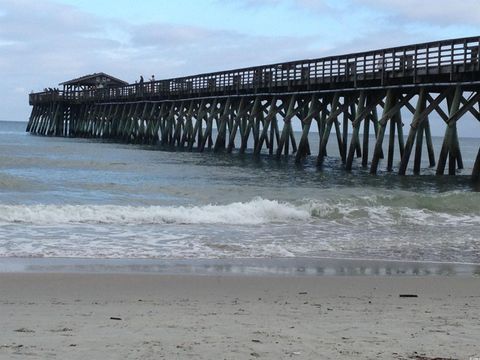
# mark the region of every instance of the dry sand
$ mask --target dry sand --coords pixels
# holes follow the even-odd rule
[[[0,277],[0,359],[286,359],[412,359],[449,358],[467,359],[480,356],[480,279],[456,277],[382,277],[362,276],[352,277],[334,276],[312,277],[250,276],[197,276],[183,275],[2,273]],[[417,298],[402,298],[399,294],[417,294]]]

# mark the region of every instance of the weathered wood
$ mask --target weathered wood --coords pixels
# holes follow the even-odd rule
[[[210,146],[210,142],[212,133],[213,125],[213,121],[217,115],[219,110],[218,106],[219,104],[218,100],[216,99],[215,99],[212,105],[209,109],[210,112],[206,120],[206,126],[202,141],[200,142],[199,143],[199,152],[203,152],[208,142],[208,146]]]
[[[303,125],[302,136],[299,144],[298,149],[295,160],[298,164],[304,156],[309,155],[310,150],[308,144],[308,137],[311,125],[312,120],[315,114],[319,108],[317,101],[317,96],[313,95],[310,101],[310,105],[308,109],[308,114],[301,120]]]
[[[334,121],[337,143],[339,150],[340,157],[343,159],[345,156],[345,154],[343,152],[344,149],[343,144],[342,135],[340,127],[340,124],[337,117]]]
[[[362,167],[367,167],[368,165],[369,146],[369,142],[370,130],[369,131],[370,125],[370,119],[371,115],[369,113],[364,120],[363,122],[364,126],[363,133],[363,139],[362,160]]]
[[[359,143],[359,131],[360,123],[366,115],[364,112],[366,96],[364,91],[361,91],[360,93],[358,105],[354,122],[352,123],[353,127],[353,131],[349,151],[347,157],[346,168],[347,172],[352,170],[353,158],[356,150]],[[357,155],[358,157],[358,152]]]
[[[264,120],[264,125],[260,137],[259,141],[254,149],[254,154],[259,155],[262,149],[264,141],[268,139],[268,133],[270,129],[270,134],[272,145],[268,144],[273,152],[273,136],[274,128],[272,124],[272,120],[276,117],[277,111],[276,103],[278,98],[273,97],[270,104],[267,116]]]
[[[434,153],[434,149],[433,145],[429,119],[427,118],[424,123],[425,138],[427,147],[427,151],[429,159],[429,166],[433,168],[436,164],[435,156]]]
[[[391,110],[397,106],[397,96],[393,90],[389,89],[386,94],[386,98],[382,116],[381,121],[378,121],[379,127],[375,147],[373,156],[371,164],[370,173],[375,174],[377,173],[379,160],[381,159],[383,152],[382,146],[387,122],[389,118],[388,115],[393,116],[394,114]]]
[[[448,155],[449,159],[449,173],[454,175],[455,171],[455,163],[456,159],[452,147],[454,143],[453,136],[454,138],[454,130],[452,125],[455,125],[455,131],[456,129],[456,121],[450,121],[450,119],[453,119],[459,111],[459,109],[463,91],[461,87],[457,86],[455,89],[455,93],[449,102],[449,120],[447,121],[447,125],[443,142],[439,157],[436,174],[439,175],[443,175],[445,170],[447,157]]]
[[[221,150],[225,149],[226,135],[226,133],[228,117],[230,115],[231,107],[231,100],[232,99],[228,98],[224,106],[223,112],[219,120],[220,126],[218,129],[217,137],[214,148],[214,151],[217,152]]]
[[[248,117],[246,116],[244,120],[243,127],[243,131],[241,139],[241,144],[239,149],[239,153],[242,154],[246,151],[248,144],[248,139],[251,131],[254,126],[254,123],[259,114],[261,103],[260,97],[256,97],[254,101]]]
[[[397,115],[395,114],[389,121],[390,125],[389,132],[389,142],[387,160],[387,171],[391,172],[393,169],[393,163],[395,146],[395,133],[397,122]]]
[[[195,123],[190,140],[188,145],[188,149],[191,151],[197,138],[198,140],[197,144],[200,144],[202,140],[202,120],[206,112],[206,101],[203,99],[200,103],[198,107],[197,111],[195,115]]]
[[[458,161],[459,157],[461,158],[460,151],[458,144],[458,136],[456,122],[449,126],[451,127],[451,135],[449,138],[449,142],[448,146],[449,152],[449,175],[456,175],[456,168],[457,162],[463,167],[463,160]],[[458,167],[460,170],[460,166]]]
[[[480,148],[479,148],[474,165],[472,172],[472,181],[475,183],[480,184]]]
[[[231,130],[229,139],[229,143],[227,149],[227,153],[231,153],[235,145],[235,138],[243,118],[248,109],[247,104],[248,101],[243,98],[240,101],[236,117],[233,123],[233,127]]]
[[[319,132],[321,136],[320,140],[319,151],[316,162],[317,166],[321,166],[323,164],[324,158],[326,155],[326,149],[329,138],[332,125],[337,116],[347,108],[348,108],[349,104],[340,104],[340,94],[335,94],[331,101],[330,110],[327,117],[327,112],[328,100],[326,100],[324,108],[323,115],[321,121],[324,125],[321,132]],[[345,97],[343,101],[346,101]]]
[[[277,157],[281,156],[281,155],[285,147],[285,154],[288,155],[288,140],[290,136],[290,122],[295,113],[296,95],[292,95],[288,104],[288,109],[284,118],[284,124],[277,150]]]
[[[429,115],[434,110],[448,124],[437,172],[444,170],[448,158],[449,174],[453,174],[463,167],[456,122],[468,112],[475,117],[480,114],[478,93],[474,91],[467,92],[468,97],[464,98],[461,92],[452,93],[448,88],[392,89],[385,91],[376,89],[372,90],[300,94],[287,94],[279,97],[266,94],[234,97],[225,96],[197,99],[172,99],[146,102],[143,98],[131,102],[70,104],[66,102],[51,102],[34,106],[30,115],[27,128],[30,133],[51,136],[73,136],[112,139],[131,143],[152,144],[159,142],[164,145],[192,148],[196,144],[199,152],[210,146],[215,153],[225,149],[230,153],[235,147],[235,140],[240,138],[239,152],[244,153],[251,146],[253,154],[258,156],[266,149],[271,154],[284,155],[295,154],[295,161],[299,163],[310,154],[311,126],[313,121],[317,122],[319,141],[317,164],[321,165],[327,153],[326,149],[334,125],[340,156],[347,170],[351,170],[355,155],[361,155],[363,168],[368,165],[371,125],[375,132],[376,141],[371,162],[370,172],[377,173],[379,160],[383,158],[383,141],[387,125],[389,130],[387,171],[393,170],[397,139],[401,160],[398,174],[404,174],[408,165],[408,159],[415,144],[415,159],[413,171],[417,175],[420,171],[424,137],[430,165],[435,166],[435,157],[431,135]],[[401,111],[406,108],[414,113],[406,145],[403,138]],[[293,130],[298,118],[302,131],[298,144]],[[449,100],[448,117],[441,108],[445,99]],[[283,117],[284,124],[281,134],[278,128],[278,117]],[[409,102],[415,95],[419,95],[416,108]],[[382,117],[378,119],[377,110],[379,106],[383,107]],[[353,132],[350,140],[348,133],[350,120]],[[360,139],[360,132],[363,127],[363,140]],[[342,125],[337,117],[343,116]]]
[[[405,147],[404,155],[402,157],[399,169],[399,175],[405,175],[408,164],[418,128],[423,120],[429,115],[424,112],[426,105],[426,92],[425,88],[421,88],[418,98],[415,114],[412,122],[407,140]]]
[[[342,135],[342,152],[341,150],[342,163],[345,164],[346,162],[347,151],[348,141],[349,118],[348,109],[346,109],[343,114],[342,127],[343,128]],[[344,96],[344,102],[346,102],[347,101]]]
[[[377,106],[372,109],[371,118],[373,125],[374,128],[375,140],[376,138],[377,140],[380,127],[378,116],[378,112],[377,110],[378,106]],[[383,150],[381,147],[380,152],[380,159],[383,159],[384,157]],[[379,101],[380,105],[384,106],[384,105],[383,101]],[[387,96],[385,93],[385,97]]]
[[[424,127],[424,122],[422,122],[419,126],[417,130],[416,145],[415,155],[414,162],[414,169],[413,171],[415,175],[421,174],[420,173],[421,168],[422,148],[423,143]],[[427,118],[425,121],[429,120]]]

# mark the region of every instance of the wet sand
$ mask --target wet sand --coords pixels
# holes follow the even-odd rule
[[[292,359],[409,359],[452,358],[465,359],[480,356],[480,279],[472,276],[286,276],[259,275],[255,276],[140,274],[4,272],[0,274],[0,359]],[[418,297],[403,297],[399,295],[414,295]]]

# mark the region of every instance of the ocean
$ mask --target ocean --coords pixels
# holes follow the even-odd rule
[[[480,192],[473,187],[469,177],[478,149],[479,139],[460,139],[465,168],[459,177],[436,177],[423,156],[423,175],[402,177],[382,171],[374,177],[357,162],[352,173],[344,172],[333,136],[327,149],[329,155],[322,169],[315,167],[315,156],[310,156],[302,165],[296,165],[293,158],[277,160],[265,154],[255,159],[251,154],[218,154],[211,152],[198,153],[147,146],[112,143],[95,140],[33,136],[25,132],[26,123],[0,121],[0,257],[160,259],[241,259],[304,258],[365,259],[473,263],[480,264]],[[437,157],[442,138],[433,138]],[[316,152],[319,143],[311,137],[312,154]]]

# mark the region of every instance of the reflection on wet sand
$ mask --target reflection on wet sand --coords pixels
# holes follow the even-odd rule
[[[43,273],[47,272],[64,273],[127,273],[209,275],[266,275],[289,276],[480,276],[480,265],[472,264],[414,262],[361,260],[321,258],[317,259],[307,258],[257,259],[226,259],[182,260],[142,259],[100,259],[56,258],[5,258],[0,260],[0,272],[34,272]]]

